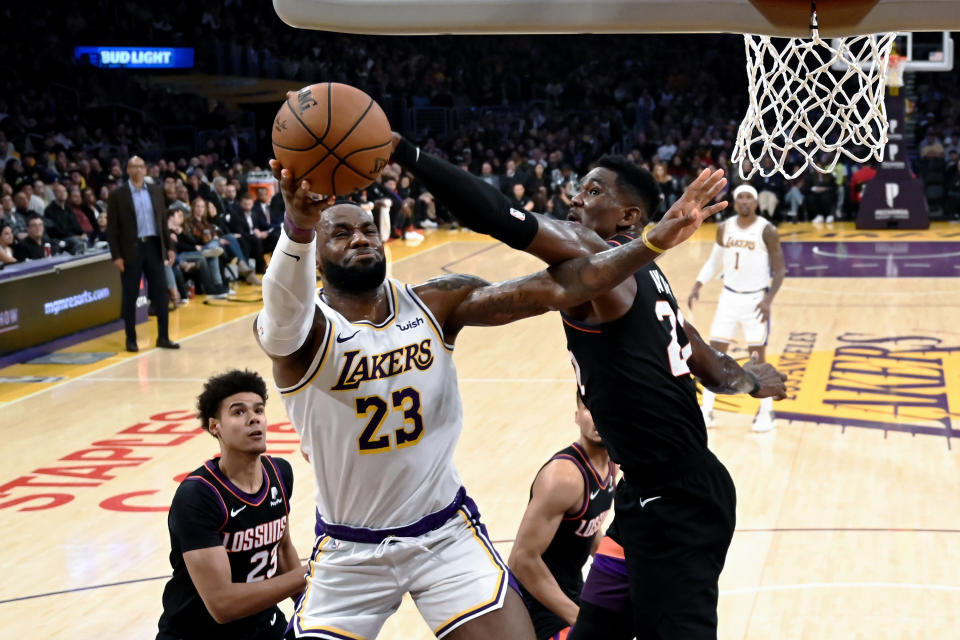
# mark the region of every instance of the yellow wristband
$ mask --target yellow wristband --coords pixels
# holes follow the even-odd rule
[[[658,254],[661,254],[665,252],[665,249],[661,249],[650,242],[647,237],[649,227],[643,230],[642,235],[642,241],[645,246],[652,251]]]

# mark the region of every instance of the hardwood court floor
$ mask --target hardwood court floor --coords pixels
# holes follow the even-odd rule
[[[956,438],[960,397],[959,277],[855,277],[881,260],[903,270],[921,262],[959,269],[960,225],[941,225],[927,232],[856,233],[850,225],[825,228],[781,226],[791,272],[775,304],[770,354],[790,375],[792,397],[776,406],[781,418],[774,433],[753,435],[748,428],[757,400],[726,401],[710,442],[738,484],[738,527],[721,581],[720,636],[725,639],[950,638],[960,626],[960,455]],[[205,377],[229,367],[250,367],[269,377],[269,363],[251,339],[250,319],[259,306],[256,288],[243,287],[237,297],[249,301],[202,305],[199,299],[172,315],[173,336],[184,344],[179,352],[154,350],[116,356],[94,365],[19,365],[0,370],[0,375],[58,375],[66,380],[46,385],[0,384],[5,441],[0,453],[0,534],[5,542],[0,568],[7,577],[0,586],[0,638],[153,638],[160,609],[160,594],[169,571],[166,508],[179,478],[218,450],[214,440],[199,430],[192,416],[194,399]],[[469,329],[459,337],[457,357],[466,423],[455,461],[502,555],[508,555],[533,474],[550,454],[574,439],[572,375],[558,318],[554,314],[499,328]],[[537,261],[472,234],[440,232],[415,248],[391,244],[393,277],[416,282],[447,269],[501,279],[538,269]],[[312,478],[275,392],[268,404],[270,452],[290,459],[296,472],[291,531],[300,556],[308,555],[312,541]],[[690,314],[684,304],[695,274],[711,249],[713,226],[661,261],[684,312],[707,335],[720,286],[716,281],[705,287],[700,305]],[[408,600],[379,636],[391,640],[433,637]],[[116,351],[122,347],[121,333],[72,347],[71,351]],[[153,344],[148,328],[141,327],[141,347]]]

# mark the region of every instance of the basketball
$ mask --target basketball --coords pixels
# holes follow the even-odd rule
[[[278,112],[273,123],[272,140],[275,157],[284,167],[293,173],[296,184],[305,179],[311,183],[311,191],[325,195],[347,195],[367,186],[374,180],[389,160],[391,152],[391,127],[383,110],[369,95],[354,87],[338,83],[320,83],[305,87],[295,94],[291,93]]]

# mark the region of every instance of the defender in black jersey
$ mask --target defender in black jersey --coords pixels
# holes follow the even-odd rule
[[[509,566],[521,583],[521,591],[535,628],[538,640],[557,640],[564,638],[577,616],[583,582],[582,572],[585,563],[600,541],[603,523],[613,502],[614,479],[616,470],[596,429],[590,413],[578,391],[575,421],[581,430],[579,440],[553,455],[537,474],[530,491],[530,500],[520,525],[509,559]]]
[[[659,186],[649,173],[621,156],[605,156],[584,178],[571,206],[570,224],[511,210],[509,201],[485,183],[395,137],[394,158],[418,177],[462,222],[555,265],[575,257],[605,252],[608,240],[626,242],[638,271],[612,290],[600,293],[583,306],[563,310],[563,320],[581,391],[611,455],[624,473],[615,495],[615,522],[624,551],[635,632],[638,638],[716,639],[718,580],[734,528],[735,490],[729,474],[707,447],[706,433],[691,374],[716,393],[749,393],[755,397],[785,398],[784,376],[767,364],[738,365],[733,359],[710,348],[683,319],[667,280],[658,268],[645,262],[687,238],[703,219],[725,208],[726,202],[707,206],[726,184],[721,171],[704,169],[649,233],[644,226],[660,201]],[[571,636],[609,639],[598,617],[596,630],[587,629],[583,607]],[[631,241],[644,228],[642,243]]]
[[[183,480],[174,497],[168,517],[171,544],[170,561],[174,572],[163,593],[163,612],[159,621],[158,640],[189,639],[281,639],[288,623],[276,603],[300,593],[304,587],[305,568],[301,566],[289,534],[289,503],[293,486],[293,475],[289,462],[262,454],[266,448],[266,425],[264,407],[267,395],[265,382],[255,372],[231,371],[208,380],[197,404],[204,427],[220,441],[221,456],[207,461]]]

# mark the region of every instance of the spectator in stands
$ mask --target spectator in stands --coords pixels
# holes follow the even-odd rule
[[[82,190],[82,202],[81,206],[87,218],[91,220],[95,229],[96,229],[96,222],[102,210],[98,205],[96,195],[93,189],[89,187]]]
[[[218,232],[206,217],[206,203],[199,197],[192,205],[189,217],[184,220],[179,236],[177,250],[182,260],[193,262],[204,261],[210,277],[209,289],[204,282],[204,294],[226,297],[226,293],[231,293],[223,280],[220,258],[224,251],[219,242]],[[185,208],[179,203],[173,203],[182,212]]]
[[[256,273],[264,273],[266,268],[265,254],[267,253],[266,247],[270,239],[269,227],[265,228],[265,221],[260,221],[254,211],[254,200],[250,192],[244,192],[241,197],[238,209],[230,218],[229,227],[232,233],[239,237],[244,254],[254,259]]]
[[[227,210],[224,200],[226,194],[226,190],[227,182],[225,177],[217,175],[212,181],[212,188],[209,193],[208,200],[214,204],[220,214],[229,220],[229,214],[232,213]]]
[[[534,202],[526,193],[526,189],[522,183],[517,182],[513,184],[511,197],[510,198],[511,207],[520,211],[532,211],[534,208]]]
[[[29,203],[28,207],[31,211],[40,215],[44,215],[44,212],[48,203],[46,196],[46,187],[42,181],[38,181],[39,185],[35,185],[28,183],[23,184],[22,189],[29,199]],[[49,201],[53,200],[52,196]]]
[[[787,189],[784,200],[788,208],[787,215],[791,222],[795,223],[801,220],[803,207],[805,199],[805,177],[801,175],[787,183]]]
[[[218,286],[212,275],[220,271],[218,262],[210,263],[217,260],[215,256],[205,257],[201,246],[192,243],[193,238],[184,230],[184,207],[177,202],[169,208],[167,225],[170,243],[173,249],[172,264],[175,268],[168,276],[167,281],[169,287],[171,275],[182,301],[187,298],[185,289],[179,287],[176,275],[178,270],[182,277],[192,279],[200,292],[212,297],[220,299],[226,298],[226,291],[221,282]]]
[[[255,220],[259,228],[267,231],[268,235],[264,242],[264,248],[266,252],[271,253],[276,245],[279,238],[282,221],[282,216],[276,218],[271,209],[271,200],[269,192],[266,187],[258,187],[256,201],[254,206]]]
[[[71,206],[67,201],[67,190],[60,182],[53,185],[54,199],[46,208],[44,212],[44,217],[50,237],[59,242],[69,253],[74,254],[82,253],[86,249],[87,241],[84,229],[78,221]]]
[[[217,229],[219,235],[220,245],[224,250],[230,264],[236,263],[238,275],[250,284],[260,285],[261,281],[249,264],[247,255],[241,245],[241,236],[231,230],[225,217],[221,216],[212,201],[206,201],[207,218]]]
[[[680,180],[669,174],[667,170],[666,164],[658,159],[655,162],[652,173],[659,186],[663,196],[660,207],[660,214],[664,213],[679,197],[682,193],[684,188]]]
[[[856,169],[851,177],[850,184],[850,191],[851,201],[854,205],[854,217],[857,214],[865,185],[876,176],[877,171],[876,168],[877,164],[875,160],[871,159],[864,165],[860,166]]]
[[[28,236],[17,243],[14,248],[14,255],[18,261],[39,260],[47,257],[46,251],[49,251],[51,256],[59,253],[59,249],[45,233],[44,221],[42,216],[34,214],[28,220]]]
[[[14,263],[18,261],[14,254],[14,245],[15,241],[12,226],[4,221],[0,223],[0,265],[9,264]]]
[[[945,154],[944,146],[933,130],[928,130],[926,135],[920,145],[920,157],[922,158],[937,157],[942,158]]]
[[[237,186],[228,182],[224,186],[223,202],[226,214],[229,217],[239,212],[241,207],[240,203],[237,199]]]
[[[25,191],[21,190],[21,191],[16,192],[13,198],[15,206],[15,213],[21,217],[25,221],[25,225],[28,223],[30,218],[37,215],[42,215],[32,211],[29,208],[29,197]]]
[[[7,194],[3,194],[0,198],[0,207],[2,207],[2,223],[10,225],[15,239],[18,240],[27,236],[27,218],[26,214],[18,210],[11,195]]]
[[[483,181],[498,189],[500,188],[500,178],[493,173],[493,168],[491,162],[483,162],[481,166],[480,177]]]
[[[96,212],[92,211],[88,214],[87,210],[85,209],[81,190],[79,186],[71,186],[69,189],[68,204],[77,222],[87,237],[88,242],[92,240],[96,232]]]
[[[808,176],[805,202],[807,215],[813,223],[818,224],[823,223],[828,216],[832,222],[837,203],[836,192],[837,188],[836,179],[833,174],[826,174],[813,170],[812,175]]]

